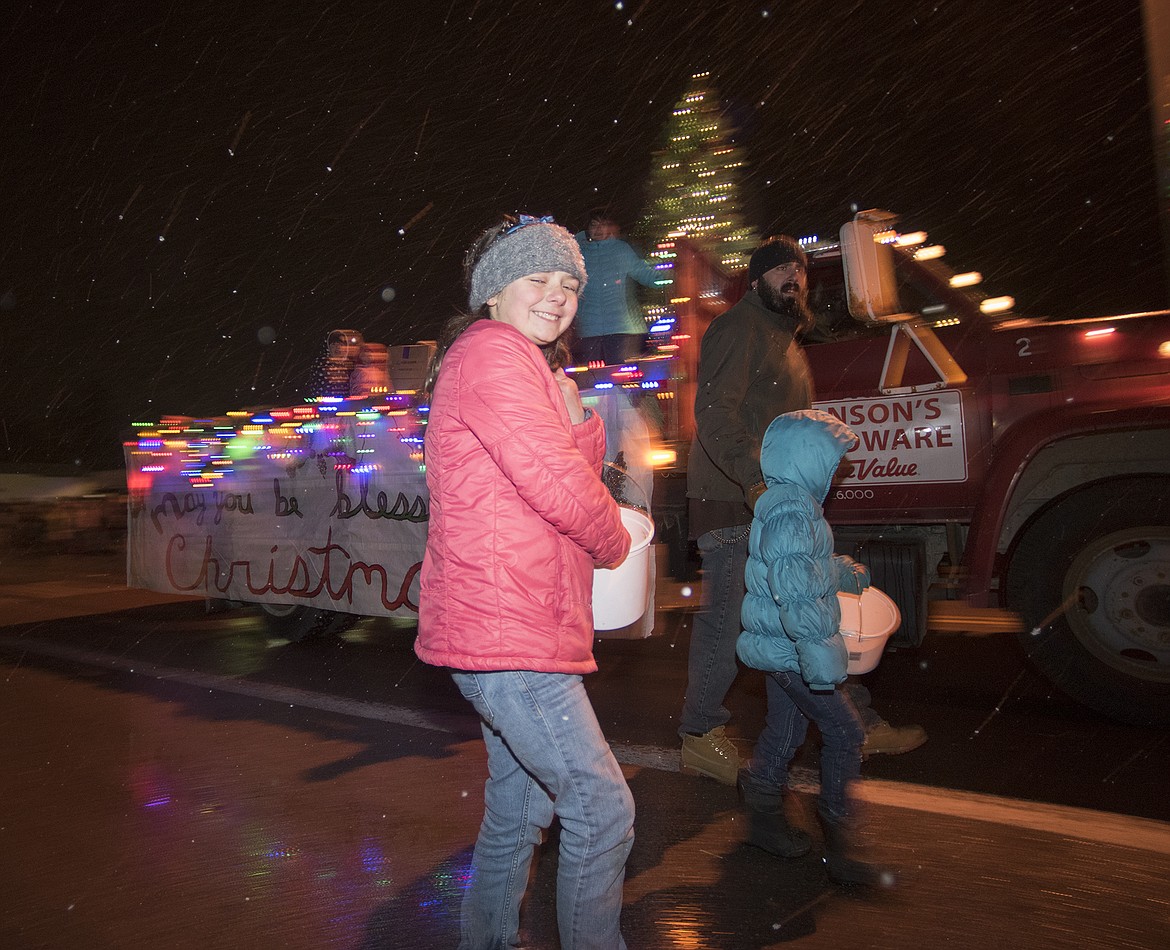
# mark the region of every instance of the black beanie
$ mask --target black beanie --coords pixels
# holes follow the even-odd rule
[[[807,255],[794,239],[786,235],[778,235],[768,239],[755,250],[750,258],[748,274],[749,286],[774,267],[798,261],[807,271],[808,265]]]

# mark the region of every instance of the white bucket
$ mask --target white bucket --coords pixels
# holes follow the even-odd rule
[[[654,531],[653,521],[643,511],[621,506],[622,523],[631,536],[631,544],[628,556],[617,568],[595,568],[593,579],[593,606],[594,626],[596,630],[612,630],[622,628],[637,621],[644,613],[648,603],[650,570],[649,553]]]
[[[870,587],[859,595],[848,593],[838,593],[838,599],[841,609],[840,631],[848,651],[848,674],[861,674],[870,672],[878,665],[888,639],[901,623],[900,611],[894,601],[877,587]]]

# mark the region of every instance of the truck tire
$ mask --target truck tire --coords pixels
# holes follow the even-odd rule
[[[314,637],[319,637],[343,632],[355,623],[359,618],[355,615],[302,605],[292,605],[260,603],[268,629],[273,635],[295,642]]]
[[[1007,581],[1007,604],[1021,613],[1029,629],[1019,637],[1031,662],[1065,694],[1117,721],[1152,727],[1170,727],[1170,477],[1148,476],[1098,483],[1065,496],[1040,514],[1027,529],[1012,553]]]

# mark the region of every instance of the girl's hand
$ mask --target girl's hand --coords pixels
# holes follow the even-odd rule
[[[569,379],[562,368],[558,368],[554,373],[554,377],[564,399],[571,422],[575,425],[585,421],[585,412],[581,402],[577,385],[573,380]]]

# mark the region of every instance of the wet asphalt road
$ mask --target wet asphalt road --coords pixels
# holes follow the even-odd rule
[[[0,925],[2,947],[454,947],[459,895],[482,807],[483,758],[476,723],[445,675],[413,660],[410,629],[366,620],[340,638],[298,644],[272,639],[252,610],[208,614],[202,604],[125,593],[100,558],[7,566],[0,598],[0,709],[6,729],[0,876],[10,909]],[[1170,929],[1170,811],[1166,734],[1110,724],[1051,693],[1005,639],[935,638],[916,649],[890,653],[865,681],[889,720],[925,724],[931,740],[913,754],[869,759],[859,793],[866,806],[872,855],[899,872],[894,889],[856,894],[829,886],[816,857],[784,862],[745,847],[733,790],[678,773],[674,718],[683,688],[689,612],[662,610],[653,638],[598,642],[600,672],[586,682],[638,802],[638,835],[625,889],[624,927],[630,947],[767,947],[790,942],[809,947],[1165,947]],[[555,847],[542,849],[524,919],[530,947],[556,947],[553,894]],[[750,740],[762,721],[763,684],[745,672],[730,697],[734,735]],[[796,819],[811,823],[815,749],[802,756]]]

